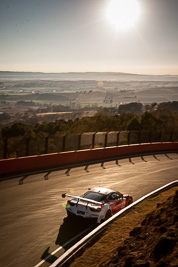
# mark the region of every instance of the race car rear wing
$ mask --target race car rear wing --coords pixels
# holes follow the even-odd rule
[[[80,199],[81,200],[87,203],[87,204],[90,203],[99,205],[103,205],[103,203],[102,202],[98,202],[90,199],[84,198],[78,196],[74,196],[64,193],[63,195],[62,193],[62,198],[69,197],[71,197],[77,199],[77,205]]]

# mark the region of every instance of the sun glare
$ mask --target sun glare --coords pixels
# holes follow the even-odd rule
[[[111,0],[107,9],[107,15],[108,19],[112,25],[118,29],[125,29],[134,26],[138,19],[140,14],[140,7],[137,0]]]

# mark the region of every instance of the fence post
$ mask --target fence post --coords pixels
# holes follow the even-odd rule
[[[149,133],[149,143],[151,143],[152,132],[150,130]]]
[[[81,134],[82,136],[81,132],[78,136],[78,150],[80,150],[81,146]]]
[[[170,142],[173,142],[173,132],[170,132],[170,139],[169,137]]]
[[[104,148],[107,147],[107,141],[108,133],[109,132],[105,133],[105,137]]]
[[[29,156],[29,147],[30,141],[30,137],[29,137],[27,138],[26,139],[26,151],[25,155],[28,156]]]
[[[130,130],[128,133],[128,140],[127,141],[129,146],[130,142]]]
[[[141,131],[138,131],[138,144],[142,143],[141,142]]]
[[[96,132],[95,132],[92,137],[92,150],[94,148],[95,144],[95,138]]]
[[[66,146],[66,135],[63,135],[63,142],[62,147],[62,151],[65,152]]]
[[[120,132],[117,132],[117,141],[116,145],[119,146],[119,142]]]
[[[162,132],[163,131],[160,131],[159,136],[159,142],[161,142]]]
[[[3,158],[6,159],[7,157],[7,152],[8,142],[8,138],[5,138],[4,141],[4,153]]]
[[[45,141],[45,154],[49,153],[48,152],[48,142],[49,136],[46,136]]]

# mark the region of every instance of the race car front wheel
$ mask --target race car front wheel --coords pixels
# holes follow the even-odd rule
[[[128,206],[133,203],[133,202],[132,198],[129,198],[127,206]]]

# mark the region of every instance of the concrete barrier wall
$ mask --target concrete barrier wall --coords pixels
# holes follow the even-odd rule
[[[0,176],[11,174],[22,173],[44,169],[48,169],[52,168],[65,166],[73,164],[85,163],[90,161],[101,160],[118,157],[133,155],[141,154],[145,153],[167,151],[178,151],[178,142],[174,143],[160,143],[144,144],[130,145],[114,147],[98,148],[99,149],[85,150],[75,151],[50,154],[46,154],[37,156],[33,156],[18,158],[13,158],[2,160],[0,160]]]

